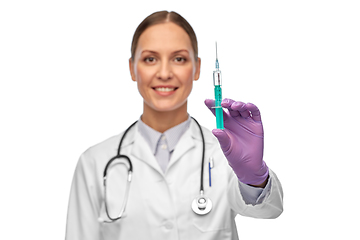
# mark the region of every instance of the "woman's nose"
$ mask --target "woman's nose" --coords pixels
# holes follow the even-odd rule
[[[162,62],[158,71],[157,76],[159,79],[166,80],[171,79],[173,75],[172,71],[171,66],[168,62]]]

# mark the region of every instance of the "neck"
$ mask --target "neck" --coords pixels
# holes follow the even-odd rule
[[[152,128],[157,131],[162,133],[171,128],[187,120],[188,118],[187,107],[187,103],[186,103],[182,106],[181,107],[171,111],[157,111],[152,108],[148,106],[144,103],[144,111],[142,117],[141,115],[141,119],[144,123]]]

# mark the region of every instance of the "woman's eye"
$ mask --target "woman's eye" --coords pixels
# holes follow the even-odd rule
[[[175,60],[175,62],[181,62],[179,63],[184,62],[187,60],[185,58],[181,57],[176,57]]]
[[[146,62],[151,63],[155,62],[155,58],[153,57],[148,57],[143,60]]]

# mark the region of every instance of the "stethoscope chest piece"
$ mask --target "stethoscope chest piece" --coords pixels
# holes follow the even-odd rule
[[[212,209],[212,201],[208,198],[201,194],[201,195],[193,200],[192,205],[192,209],[196,214],[201,215],[205,215],[209,213]]]

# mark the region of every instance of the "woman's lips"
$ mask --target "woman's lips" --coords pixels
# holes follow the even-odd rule
[[[177,87],[169,86],[158,86],[151,88],[154,89],[156,93],[162,96],[168,96],[173,94],[178,89]]]

